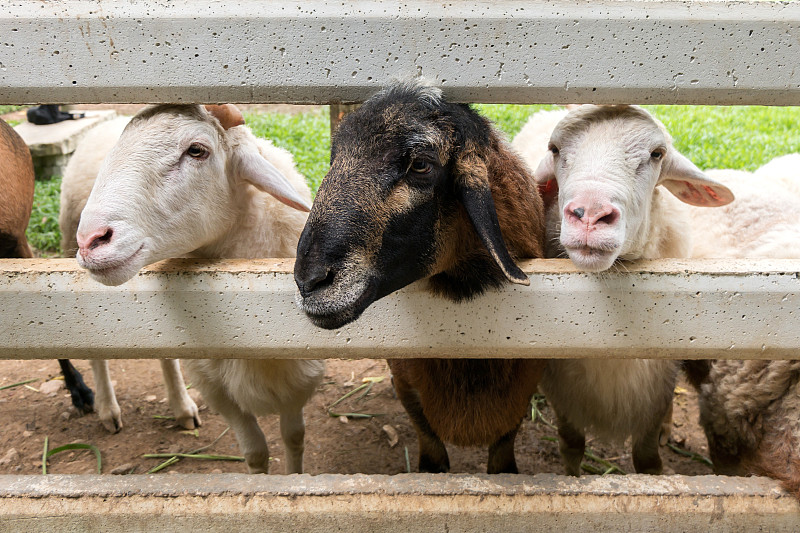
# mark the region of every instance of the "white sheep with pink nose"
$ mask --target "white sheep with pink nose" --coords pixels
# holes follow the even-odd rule
[[[731,190],[711,179],[673,147],[671,137],[661,123],[637,106],[603,106],[585,105],[566,113],[553,130],[548,145],[530,143],[547,128],[552,128],[553,113],[532,117],[512,144],[529,161],[541,159],[534,173],[545,201],[547,224],[547,257],[568,256],[582,271],[603,272],[619,261],[689,257],[692,247],[688,210],[680,203],[706,207],[723,206],[734,200]],[[631,435],[635,470],[642,473],[660,473],[663,469],[657,446],[668,434],[673,391],[679,365],[677,361],[640,359],[552,360],[539,384],[557,415],[562,458],[568,473],[579,476],[587,431],[607,440],[621,442]]]
[[[257,139],[244,124],[244,118],[234,106],[161,105],[142,110],[130,122],[113,145],[106,143],[107,154],[97,174],[84,174],[83,181],[95,181],[80,217],[76,238],[78,263],[96,280],[107,285],[118,285],[130,279],[143,267],[161,259],[180,256],[214,258],[295,257],[298,240],[311,205],[310,190],[294,166],[292,155],[264,139]],[[266,439],[258,424],[257,416],[280,413],[280,430],[286,449],[286,473],[302,473],[304,441],[303,407],[312,394],[324,373],[324,362],[315,360],[274,360],[194,359],[184,362],[188,373],[208,404],[224,417],[234,430],[250,473],[268,473],[269,455]],[[82,202],[78,179],[65,181],[67,204],[62,229],[76,225],[73,206]],[[175,376],[180,376],[175,363]]]

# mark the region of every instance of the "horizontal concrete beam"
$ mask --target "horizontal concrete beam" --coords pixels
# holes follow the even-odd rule
[[[545,103],[615,103],[800,105],[800,69],[796,68],[800,48],[800,3],[790,2],[596,0],[588,3],[562,0],[432,2],[428,0],[331,2],[316,0],[265,2],[261,0],[154,0],[138,2],[99,0],[64,0],[57,2],[4,0],[0,20],[0,104],[153,102],[332,103],[361,101],[392,79],[422,75],[443,87],[452,99],[468,102]]]
[[[94,281],[70,259],[60,260],[0,260],[0,359],[75,358],[221,358],[273,358],[548,357],[797,358],[800,347],[800,264],[795,260],[727,261],[654,261],[629,265],[625,271],[594,274],[579,272],[566,260],[539,260],[522,264],[530,276],[530,286],[510,286],[459,305],[430,295],[421,281],[376,302],[355,322],[334,332],[314,327],[296,307],[292,260],[217,261],[168,260],[145,270],[121,287],[106,287]]]
[[[100,530],[109,532],[138,531],[278,531],[362,532],[521,531],[710,531],[717,533],[747,531],[795,532],[800,530],[800,507],[795,499],[782,491],[774,481],[763,478],[731,478],[715,476],[585,476],[579,479],[549,474],[526,475],[330,475],[256,476],[240,474],[206,475],[181,474],[146,476],[0,476],[0,531],[42,532]]]

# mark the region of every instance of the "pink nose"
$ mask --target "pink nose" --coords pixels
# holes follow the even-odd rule
[[[88,235],[77,234],[77,242],[80,254],[84,256],[88,255],[93,250],[110,243],[113,236],[113,230],[109,227],[104,227]]]
[[[584,225],[591,228],[603,225],[612,226],[619,220],[620,214],[619,210],[609,203],[592,203],[589,207],[580,202],[569,202],[564,209],[564,216],[571,224],[578,225]]]

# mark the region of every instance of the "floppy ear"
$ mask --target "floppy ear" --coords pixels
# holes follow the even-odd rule
[[[456,178],[455,176],[456,193],[465,209],[473,226],[490,255],[510,282],[523,285],[529,285],[530,281],[527,275],[519,268],[511,257],[502,236],[493,198],[490,190],[487,170],[485,162],[474,152],[470,151],[466,154],[461,154],[455,163]]]
[[[554,167],[554,154],[549,150],[537,167],[534,173],[534,180],[538,187],[538,190],[544,203],[545,211],[551,205],[558,200],[558,184],[555,176]]]
[[[708,177],[688,159],[672,147],[667,150],[667,157],[663,164],[658,184],[662,185],[680,200],[685,203],[696,206],[705,207],[714,207],[727,205],[735,199],[731,190],[722,184]]]
[[[280,171],[250,146],[240,145],[236,150],[238,173],[241,179],[250,183],[260,190],[266,192],[285,204],[300,211],[309,212],[311,207],[307,200],[302,197]]]
[[[222,104],[218,105],[206,105],[205,109],[220,122],[223,129],[227,130],[233,127],[245,124],[245,121],[241,112],[235,105],[229,104]]]

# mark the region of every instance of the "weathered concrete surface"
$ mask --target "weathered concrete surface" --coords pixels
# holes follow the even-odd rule
[[[580,273],[568,260],[540,260],[522,264],[530,276],[531,286],[510,286],[459,305],[430,295],[421,281],[376,302],[355,322],[334,332],[314,327],[295,305],[296,289],[292,274],[293,260],[264,260],[246,261],[168,260],[145,270],[121,287],[106,287],[94,281],[71,260],[0,260],[0,357],[11,359],[53,358],[254,357],[298,358],[499,357],[797,358],[800,347],[800,328],[796,327],[800,305],[800,264],[795,260],[725,261],[652,261],[626,266],[626,272]]]
[[[0,531],[171,531],[211,532],[216,531],[347,531],[351,532],[528,531],[711,531],[718,532],[763,531],[800,531],[800,505],[770,480],[762,478],[731,478],[712,476],[585,476],[579,479],[546,474],[532,476],[444,475],[413,474],[389,476],[298,475],[280,476],[226,474],[216,475],[94,476],[0,476]]]
[[[517,0],[434,2],[428,0],[329,2],[322,0],[267,2],[260,0],[155,0],[132,2],[89,0],[34,1],[4,0],[0,25],[0,104],[39,103],[141,102],[347,103],[361,101],[392,79],[422,75],[444,88],[451,99],[470,102],[557,103],[749,104],[800,105],[800,70],[796,69],[800,36],[800,4],[796,2],[745,2],[598,0],[583,3],[570,0]]]
[[[23,139],[30,149],[34,164],[37,180],[48,179],[54,176],[62,176],[70,157],[85,134],[99,123],[112,119],[116,116],[116,112],[112,110],[92,110],[84,111],[86,117],[80,119],[63,121],[58,123],[45,125],[36,125],[26,122],[17,125],[14,129]]]

